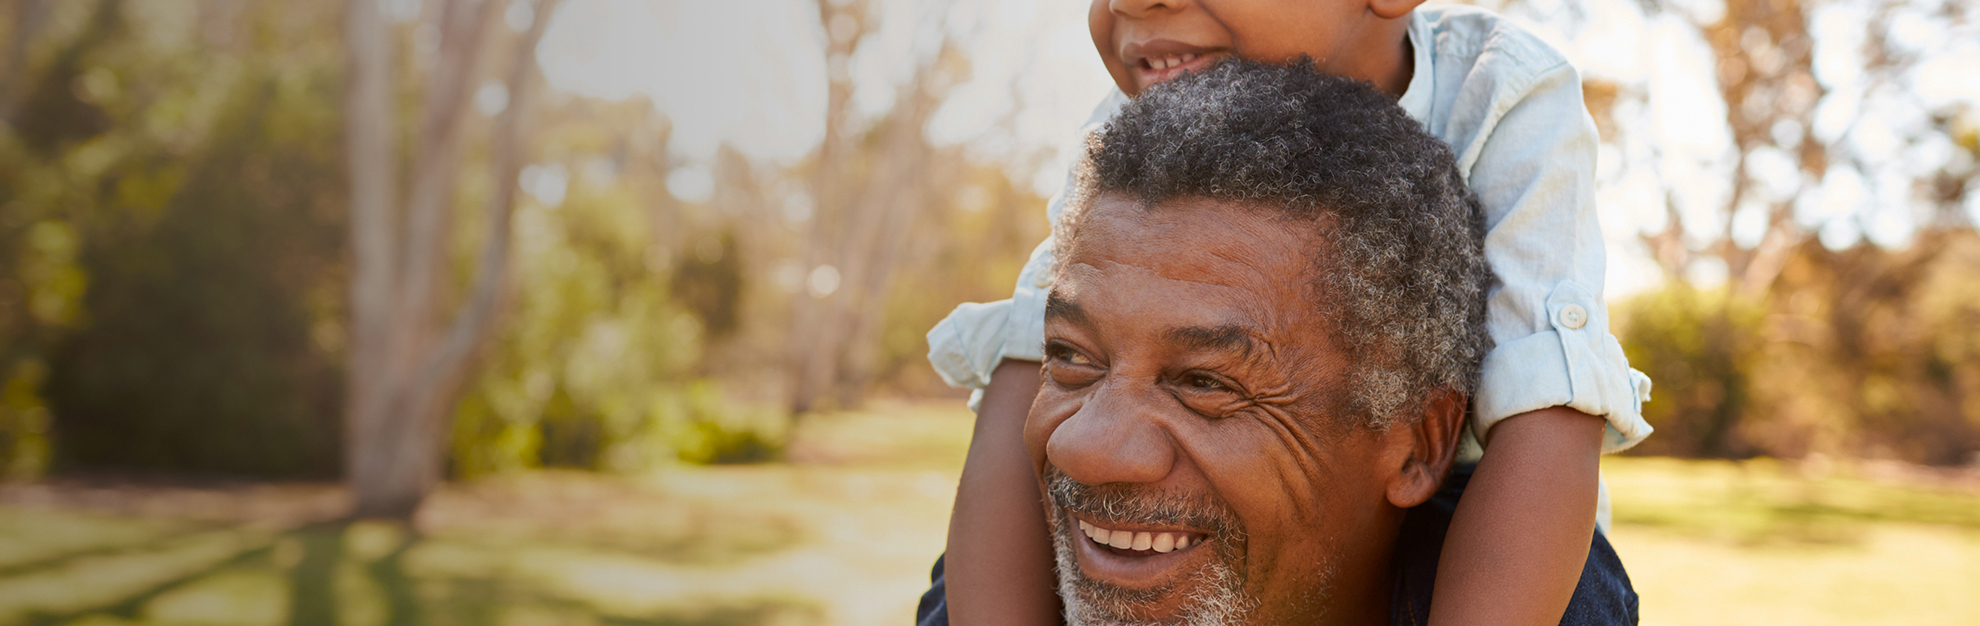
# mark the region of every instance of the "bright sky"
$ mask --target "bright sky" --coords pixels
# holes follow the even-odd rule
[[[1790,154],[1800,127],[1773,129],[1785,143],[1750,152],[1744,165],[1764,196],[1726,211],[1738,160],[1719,93],[1716,61],[1694,24],[1716,21],[1724,10],[1723,0],[1672,0],[1671,9],[1648,15],[1637,0],[1528,0],[1515,7],[1515,17],[1563,50],[1586,76],[1614,82],[1636,97],[1613,110],[1623,136],[1605,138],[1599,156],[1598,204],[1609,249],[1607,296],[1617,298],[1654,286],[1662,279],[1637,233],[1661,231],[1667,223],[1663,198],[1671,198],[1696,246],[1731,228],[1734,241],[1751,246],[1765,229],[1765,201],[1793,201],[1798,220],[1835,248],[1866,239],[1888,247],[1908,244],[1926,210],[1911,197],[1913,176],[1971,162],[1941,133],[1931,131],[1929,113],[1966,107],[1972,124],[1980,124],[1980,32],[1971,24],[1950,24],[1932,15],[1942,0],[1916,0],[1890,20],[1886,36],[1921,59],[1897,84],[1870,84],[1861,72],[1863,32],[1870,13],[1868,0],[1833,0],[1814,7],[1815,70],[1825,92],[1814,114],[1814,134],[1850,152],[1820,180],[1805,180]],[[554,89],[613,100],[644,93],[674,124],[672,149],[689,164],[668,181],[677,195],[696,201],[713,189],[707,165],[724,142],[753,158],[788,164],[804,157],[822,137],[826,86],[825,33],[812,0],[567,0],[558,11],[537,54]],[[891,107],[894,89],[942,28],[961,42],[971,63],[971,82],[956,87],[926,130],[937,143],[966,145],[977,158],[1007,163],[1045,194],[1061,185],[1076,130],[1112,85],[1091,47],[1085,28],[1086,3],[1067,0],[958,0],[951,16],[929,15],[933,2],[877,0],[881,30],[866,39],[844,68],[855,82],[855,109],[874,117]],[[1724,281],[1725,267],[1706,262],[1687,270],[1694,283]],[[1980,198],[1967,207],[1980,222]]]
[[[726,0],[719,2],[667,0],[571,0],[562,4],[539,50],[539,59],[554,88],[595,97],[621,99],[637,93],[649,96],[674,124],[673,150],[701,169],[725,141],[748,156],[779,162],[801,159],[822,137],[828,70],[816,6],[811,0]],[[971,62],[971,81],[957,87],[929,127],[930,138],[942,144],[968,144],[979,156],[1001,161],[1067,142],[1111,84],[1091,49],[1084,25],[1084,4],[1054,0],[962,1],[952,18],[927,15],[925,2],[879,0],[880,30],[864,42],[847,65],[855,84],[854,107],[868,115],[883,114],[892,104],[894,85],[907,77],[913,57],[935,39],[929,29],[944,28],[964,42]],[[1057,185],[1061,174],[1042,177]]]

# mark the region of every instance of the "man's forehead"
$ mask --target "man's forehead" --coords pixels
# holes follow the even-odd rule
[[[1196,198],[1173,200],[1147,209],[1132,199],[1104,195],[1081,218],[1081,231],[1046,307],[1047,318],[1087,324],[1098,309],[1118,314],[1130,310],[1146,331],[1156,332],[1168,341],[1203,348],[1246,348],[1250,340],[1273,331],[1320,322],[1313,290],[1313,235],[1310,226],[1279,219],[1273,211],[1231,202]]]
[[[1244,309],[1220,310],[1198,306],[1176,307],[1162,318],[1153,320],[1153,334],[1166,343],[1190,349],[1225,351],[1249,353],[1257,344],[1256,338],[1265,332],[1259,323]],[[1071,294],[1081,291],[1076,288],[1060,288],[1048,293],[1045,310],[1047,320],[1055,319],[1074,324],[1090,326],[1095,325],[1095,320],[1087,314],[1085,307]]]
[[[1080,236],[1079,249],[1094,243],[1103,248],[1110,244],[1148,246],[1167,250],[1174,258],[1186,259],[1191,252],[1204,252],[1233,261],[1262,266],[1310,257],[1308,253],[1316,245],[1318,225],[1312,221],[1288,218],[1283,210],[1268,204],[1198,197],[1181,197],[1162,200],[1152,204],[1115,192],[1096,197],[1077,219],[1086,236]]]

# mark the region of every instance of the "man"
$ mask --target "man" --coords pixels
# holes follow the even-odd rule
[[[1058,278],[1047,304],[1043,380],[1024,433],[1050,517],[1065,615],[1073,624],[1414,624],[1423,623],[1451,495],[1426,507],[1444,483],[1487,339],[1483,327],[1488,273],[1483,259],[1481,214],[1443,145],[1368,86],[1307,68],[1231,61],[1145,93],[1127,106],[1092,144],[1079,190],[1060,226]],[[1589,583],[1587,572],[1566,621],[1634,621],[1634,593]],[[939,568],[936,587],[924,601],[923,623],[941,622]],[[1589,568],[1620,567],[1598,536]]]

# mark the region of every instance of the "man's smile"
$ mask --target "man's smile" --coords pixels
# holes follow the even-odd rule
[[[1193,538],[1200,543],[1201,534],[1185,531],[1139,531],[1117,528],[1110,528],[1078,519],[1078,528],[1094,542],[1107,545],[1119,553],[1131,556],[1148,556],[1148,552],[1165,553],[1188,548]]]
[[[1188,572],[1196,571],[1205,564],[1205,560],[1217,558],[1214,550],[1205,549],[1208,535],[1200,532],[1134,530],[1130,528],[1114,528],[1078,519],[1067,511],[1065,519],[1075,522],[1071,539],[1081,571],[1090,579],[1125,589],[1152,589],[1174,585],[1186,581]]]
[[[1123,590],[1152,591],[1190,584],[1197,575],[1221,559],[1231,558],[1229,546],[1219,544],[1241,534],[1236,518],[1220,504],[1203,496],[1128,488],[1121,485],[1085,486],[1051,467],[1045,480],[1062,537],[1057,540],[1070,552],[1081,576],[1090,581]]]

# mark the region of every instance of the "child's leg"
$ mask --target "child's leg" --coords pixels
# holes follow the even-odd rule
[[[961,626],[977,624],[1059,624],[1061,608],[1055,589],[1052,551],[1036,476],[1022,438],[1024,423],[1040,385],[1040,363],[1005,359],[994,372],[982,399],[952,514],[944,563],[949,620]]]
[[[1563,626],[1636,625],[1639,619],[1638,596],[1634,591],[1623,565],[1604,534],[1598,529],[1594,534],[1590,549],[1572,598],[1559,624]]]
[[[1396,626],[1427,626],[1438,570],[1438,563],[1453,514],[1477,468],[1473,465],[1453,467],[1443,486],[1431,500],[1409,511],[1399,538],[1398,555],[1398,586],[1392,609]],[[1603,533],[1598,529],[1593,534],[1570,601],[1558,623],[1562,626],[1634,626],[1638,621],[1638,600],[1624,567]],[[924,621],[922,626],[941,626]]]

